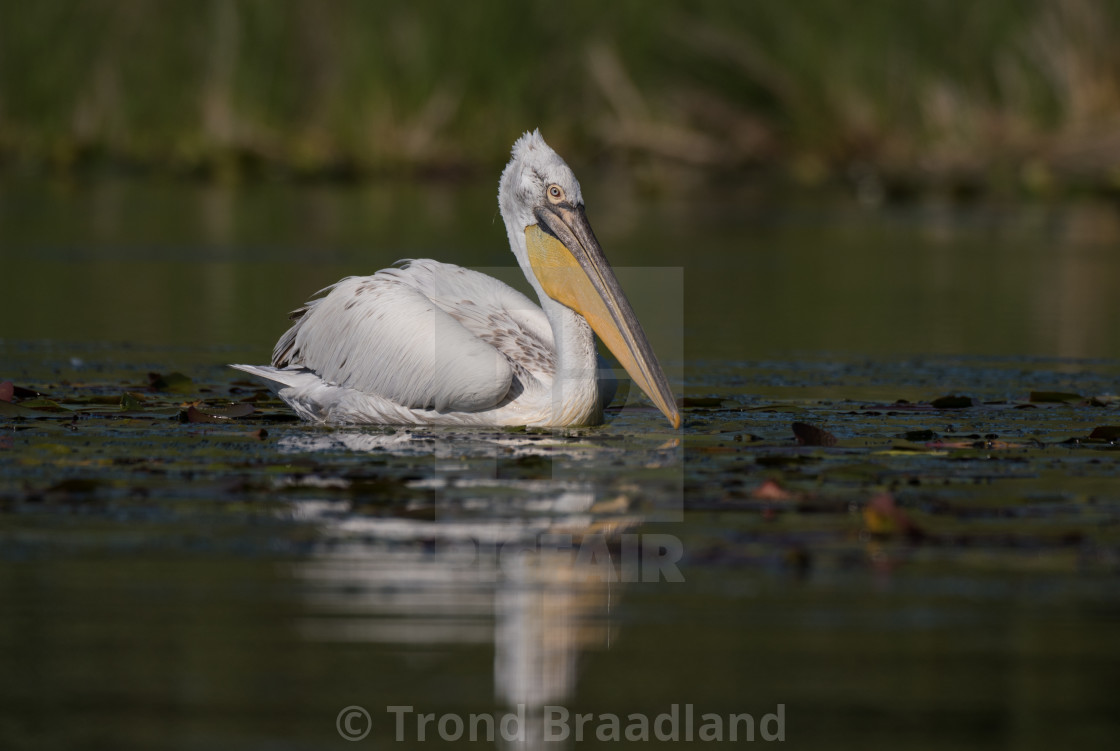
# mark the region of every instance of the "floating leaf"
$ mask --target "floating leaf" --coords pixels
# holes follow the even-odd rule
[[[143,397],[133,392],[125,392],[120,399],[120,406],[122,411],[132,411],[141,410],[143,407],[142,401]]]
[[[215,418],[205,414],[192,405],[185,411],[179,413],[179,422],[202,423],[215,423],[225,421],[221,418]]]
[[[20,405],[27,408],[49,412],[70,412],[69,408],[63,406],[52,400],[44,398],[36,398],[27,400],[21,402]]]
[[[794,404],[788,404],[777,403],[766,405],[744,408],[745,411],[755,411],[767,413],[781,413],[804,412],[804,407]]]
[[[935,440],[939,437],[937,433],[928,429],[923,430],[914,430],[903,433],[899,437],[912,442],[926,442]]]
[[[1120,426],[1098,426],[1093,429],[1089,436],[1090,439],[1094,440],[1113,441],[1120,440]]]
[[[276,412],[272,413],[261,413],[253,419],[260,421],[265,421],[275,423],[297,423],[301,421],[300,416],[287,412]]]
[[[930,405],[937,409],[960,409],[972,407],[974,405],[974,401],[970,396],[946,395],[933,400]]]
[[[1079,402],[1084,399],[1080,394],[1064,392],[1048,391],[1031,391],[1029,401],[1037,403],[1058,403]]]
[[[251,404],[245,403],[240,403],[225,407],[216,407],[204,405],[192,405],[184,412],[180,414],[180,420],[184,422],[201,423],[220,423],[252,414],[255,410]]]
[[[29,408],[21,404],[17,404],[6,401],[0,401],[0,417],[9,419],[16,418],[47,418],[61,416],[57,413],[55,413]]]
[[[36,398],[42,396],[39,392],[29,389],[14,385],[11,381],[0,382],[0,401],[11,402],[17,398],[23,400]]]
[[[187,376],[178,372],[174,372],[167,374],[162,374],[151,372],[148,375],[150,388],[156,391],[163,391],[179,393],[186,393],[194,390],[194,386],[192,380]]]
[[[810,424],[801,422],[793,422],[792,429],[796,438],[801,445],[812,446],[820,446],[831,447],[837,445],[837,438],[828,431]]]
[[[707,397],[683,397],[681,406],[685,408],[718,408],[722,406],[723,400],[719,398]]]

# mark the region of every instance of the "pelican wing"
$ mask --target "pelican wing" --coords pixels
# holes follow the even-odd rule
[[[273,353],[273,365],[279,368],[297,366],[309,369],[329,383],[377,395],[409,408],[469,412],[490,409],[507,397],[516,376],[525,372],[524,364],[510,357],[519,339],[532,345],[526,348],[530,359],[550,350],[551,331],[542,310],[518,292],[488,276],[452,265],[423,260],[365,277],[348,277],[323,291],[327,293],[293,313],[296,323],[281,337]],[[542,340],[542,326],[549,340]]]
[[[507,358],[517,377],[551,377],[555,369],[555,344],[551,324],[540,306],[521,293],[491,276],[457,266],[426,259],[412,260],[403,268],[386,270],[379,273],[393,276],[412,286],[458,322],[472,334],[491,345]]]

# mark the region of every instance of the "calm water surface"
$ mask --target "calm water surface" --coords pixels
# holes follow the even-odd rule
[[[594,736],[605,714],[646,716],[652,743],[658,714],[692,705],[697,735],[702,715],[752,714],[761,746],[764,716],[782,711],[785,745],[798,748],[1005,748],[1104,747],[1120,733],[1114,706],[1120,672],[1120,485],[1115,440],[1086,440],[1095,427],[1119,425],[1120,212],[1108,204],[961,207],[933,201],[869,210],[841,198],[772,200],[748,190],[707,191],[687,198],[649,197],[608,179],[585,184],[589,215],[678,391],[692,398],[679,433],[636,394],[611,410],[606,427],[575,431],[325,430],[284,421],[286,410],[222,364],[265,361],[290,309],[341,276],[372,272],[399,258],[432,257],[482,268],[516,282],[492,186],[258,187],[236,189],[139,182],[0,182],[0,377],[52,397],[0,415],[0,734],[3,748],[373,748],[448,745],[457,718],[514,713],[527,738],[478,746],[572,748],[572,741],[535,742],[546,706],[591,715],[582,747],[616,747]],[[180,423],[181,403],[251,400],[255,413],[228,422]],[[797,445],[791,423],[822,425],[836,437],[833,447]],[[413,713],[396,742],[393,705],[436,715],[422,744]],[[150,384],[149,371],[192,379],[177,393]],[[973,397],[973,407],[943,410],[929,403],[951,393]],[[371,729],[352,746],[340,735]],[[1031,391],[1077,394],[1046,400]]]

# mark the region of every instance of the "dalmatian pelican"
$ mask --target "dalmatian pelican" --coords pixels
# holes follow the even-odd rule
[[[264,380],[304,420],[326,424],[529,426],[582,426],[599,424],[614,390],[613,379],[604,379],[595,341],[596,333],[635,382],[677,429],[681,419],[668,381],[586,218],[581,188],[572,171],[537,131],[519,137],[500,179],[498,201],[513,253],[540,302],[540,306],[506,284],[479,272],[429,259],[411,260],[368,276],[348,277],[329,287],[291,314],[294,324],[276,343],[270,366],[232,365]]]

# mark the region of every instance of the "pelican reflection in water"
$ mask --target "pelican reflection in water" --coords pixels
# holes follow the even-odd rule
[[[535,130],[516,141],[499,185],[499,204],[513,254],[541,302],[539,306],[507,285],[482,273],[424,258],[368,276],[345,278],[292,314],[295,324],[277,341],[271,366],[234,365],[265,380],[304,420],[332,424],[363,423],[429,425],[566,426],[599,424],[614,390],[613,380],[601,377],[602,365],[595,346],[596,333],[631,377],[676,428],[681,421],[668,381],[586,218],[580,186],[570,168]]]

